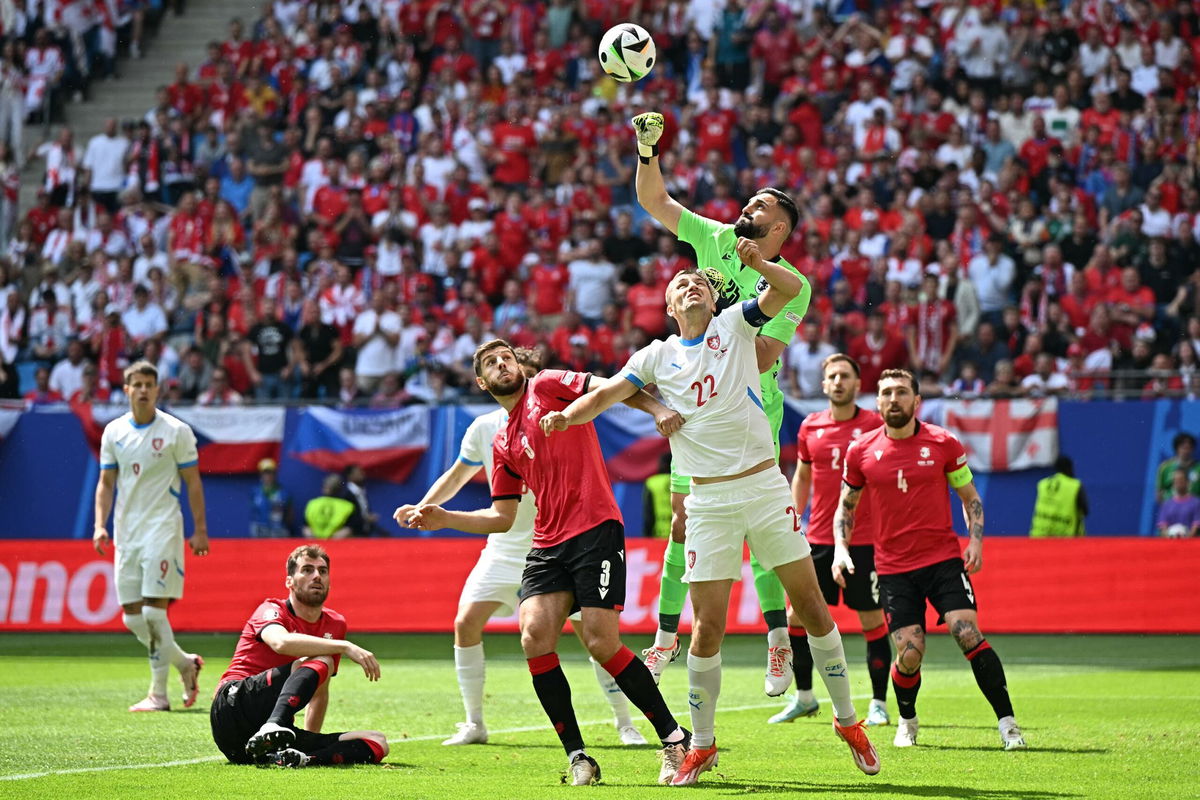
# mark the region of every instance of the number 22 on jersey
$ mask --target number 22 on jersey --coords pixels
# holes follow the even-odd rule
[[[715,385],[715,377],[711,374],[706,374],[699,380],[693,382],[689,388],[697,393],[697,407],[701,407],[714,397],[718,395]]]

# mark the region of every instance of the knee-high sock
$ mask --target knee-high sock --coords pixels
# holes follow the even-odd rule
[[[693,727],[692,742],[695,747],[704,748],[711,747],[715,740],[715,718],[716,704],[720,693],[722,672],[721,667],[721,656],[719,652],[712,657],[700,657],[689,654],[687,659],[688,665],[690,714]]]
[[[326,766],[376,763],[382,760],[383,750],[381,746],[372,740],[364,739],[351,739],[353,740],[338,741],[327,747],[310,754],[312,760],[310,764],[316,766]]]
[[[852,700],[845,655],[840,634],[836,626],[824,636],[814,636],[809,632],[808,641],[814,664],[829,694],[836,718],[840,725],[847,726],[857,722],[857,717]]]
[[[484,722],[482,710],[485,676],[485,663],[483,645],[481,643],[468,647],[454,647],[454,654],[457,679],[464,706],[467,722],[480,725]]]
[[[160,655],[151,634],[150,629],[144,614],[133,614],[123,613],[122,618],[125,625],[147,649],[151,673],[151,682],[149,690],[149,694],[159,697],[166,697],[167,693],[166,687],[170,664],[168,660]]]
[[[812,677],[813,657],[809,648],[807,632],[803,627],[789,626],[789,638],[793,652],[793,670],[797,689],[801,692],[811,693],[812,687]]]
[[[284,682],[272,711],[266,721],[288,727],[293,726],[295,714],[307,705],[319,687],[328,677],[328,666],[322,661],[310,660],[304,662],[292,671]]]
[[[658,630],[670,634],[677,634],[680,616],[686,600],[688,588],[682,581],[685,569],[684,543],[670,540],[664,552],[664,562],[660,586]],[[662,647],[670,646],[670,640],[665,643],[655,643]]]
[[[142,608],[144,617],[150,629],[152,639],[167,660],[179,670],[187,669],[191,665],[187,654],[177,644],[165,609],[147,605]]]
[[[648,669],[627,647],[623,646],[614,656],[603,664],[604,669],[614,678],[626,696],[646,717],[653,725],[660,740],[666,742],[669,737],[678,741],[676,734],[680,729],[664,700]]]
[[[978,685],[993,709],[998,719],[1008,716],[1013,716],[1013,710],[1006,684],[1006,678],[1002,664],[998,656],[985,640],[964,655],[970,662]]]
[[[787,625],[786,606],[786,595],[781,583],[773,571],[764,569],[751,552],[751,565],[755,587],[763,617],[769,632],[778,629],[786,629]]]
[[[551,653],[528,659],[528,665],[532,678],[535,691],[542,706],[558,736],[567,754],[584,749],[584,745],[571,700],[571,689],[559,662],[557,654]]]
[[[919,667],[914,674],[905,674],[900,671],[898,665],[893,664],[891,668],[891,677],[899,714],[902,719],[912,719],[917,716],[915,704],[921,683],[921,675]]]
[[[891,660],[891,649],[887,634],[886,625],[881,625],[874,629],[864,632],[867,644],[867,662],[872,688],[872,698],[881,702],[886,700],[889,675],[889,664]]]
[[[629,708],[629,702],[615,680],[596,659],[589,657],[598,683],[613,712],[615,724],[618,728],[632,725],[632,721]]]

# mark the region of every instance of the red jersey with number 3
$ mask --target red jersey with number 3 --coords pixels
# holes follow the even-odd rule
[[[493,499],[519,499],[523,493],[522,482],[534,493],[538,507],[532,544],[533,548],[547,548],[561,543],[610,520],[624,523],[614,497],[594,427],[591,422],[545,436],[538,425],[542,416],[552,411],[561,411],[586,391],[592,374],[557,370],[544,370],[528,381],[522,400],[510,411],[507,426],[498,432],[493,442],[494,465],[491,482]]]
[[[856,407],[854,417],[843,421],[834,420],[830,409],[810,414],[802,423],[798,435],[798,460],[810,466],[812,494],[810,516],[806,536],[811,545],[833,545],[833,518],[840,501],[844,464],[850,444],[866,433],[881,427],[885,423],[877,412]],[[854,546],[871,545],[875,543],[876,519],[871,498],[864,493],[856,512],[852,540]]]
[[[917,421],[915,434],[902,440],[890,439],[884,426],[861,436],[847,451],[843,479],[851,487],[865,489],[864,498],[873,502],[878,521],[875,539],[875,561],[878,574],[903,573],[961,556],[961,549],[952,527],[948,475],[966,466],[966,453],[954,434],[938,426]]]
[[[230,665],[219,681],[218,686],[228,681],[246,678],[274,668],[292,663],[297,657],[276,653],[261,638],[262,631],[272,625],[282,625],[288,632],[303,634],[326,639],[345,639],[347,626],[344,616],[329,608],[324,608],[320,617],[316,622],[309,622],[295,615],[288,599],[267,598],[261,603],[248,620],[243,629]],[[335,675],[341,656],[333,656]]]

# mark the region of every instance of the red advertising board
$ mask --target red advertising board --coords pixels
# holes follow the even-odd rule
[[[1200,633],[1200,619],[1190,609],[1195,575],[1200,574],[1200,540],[1117,539],[1035,540],[996,538],[985,544],[985,569],[974,578],[983,630],[998,633]],[[459,591],[482,545],[477,539],[360,539],[330,543],[332,585],[329,604],[347,616],[352,630],[378,632],[449,632],[452,628]],[[113,582],[111,558],[98,557],[86,541],[0,541],[0,631],[82,631],[123,630]],[[266,596],[284,596],[285,561],[296,540],[215,540],[207,558],[187,557],[186,596],[171,608],[172,625],[179,631],[239,631],[252,610]],[[648,633],[654,631],[663,541],[630,539],[627,548],[627,598],[621,626],[629,632]],[[763,628],[747,562],[742,581],[734,586],[729,619],[729,632],[760,632]],[[843,631],[858,631],[857,617],[840,609],[834,615]],[[514,631],[514,617],[491,622],[491,630]]]

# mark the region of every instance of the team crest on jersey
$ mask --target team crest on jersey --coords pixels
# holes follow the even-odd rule
[[[719,334],[707,337],[706,343],[709,349],[716,351],[720,349],[721,342]]]
[[[919,452],[920,460],[917,461],[918,466],[933,466],[935,462],[930,457],[930,449],[927,447],[921,447]]]
[[[526,456],[530,459],[534,459],[535,455],[527,436],[522,433],[521,440],[521,445]]]
[[[930,451],[928,447],[921,447],[919,453],[920,457],[924,459],[929,458],[930,454]]]
[[[151,443],[154,450],[157,451],[161,450],[164,443],[164,440],[161,438],[154,438]]]

